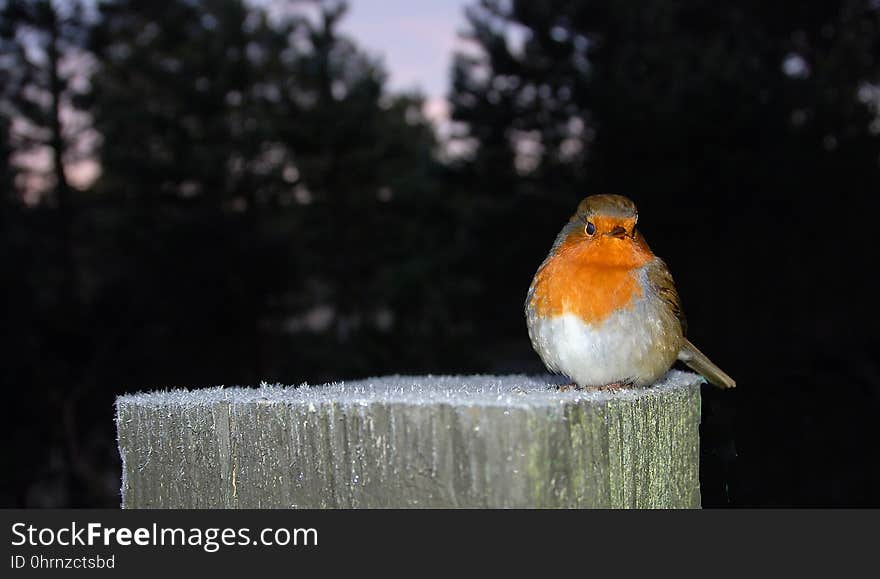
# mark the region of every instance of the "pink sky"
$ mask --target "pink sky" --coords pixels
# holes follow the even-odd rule
[[[383,59],[389,75],[389,88],[393,91],[419,89],[429,100],[426,112],[433,120],[442,122],[445,118],[445,98],[449,85],[449,75],[453,52],[459,44],[457,32],[465,26],[464,7],[473,2],[466,0],[351,0],[349,11],[341,26],[364,50]]]

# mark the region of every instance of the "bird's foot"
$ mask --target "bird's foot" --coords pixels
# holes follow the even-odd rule
[[[575,383],[564,384],[556,386],[556,389],[562,392],[575,390],[576,391],[617,391],[634,387],[634,383],[631,381],[619,381],[598,386],[581,386]]]
[[[561,384],[556,386],[556,390],[564,392],[574,390],[581,390],[581,387],[573,382],[569,384]]]
[[[632,388],[634,385],[632,381],[619,381],[591,388],[591,389],[598,391],[617,391],[625,389]]]

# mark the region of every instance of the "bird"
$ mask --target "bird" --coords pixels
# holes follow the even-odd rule
[[[529,287],[525,303],[525,315],[531,344],[549,371],[563,375],[574,382],[566,388],[603,390],[649,386],[665,375],[678,359],[701,375],[710,383],[721,388],[733,388],[737,383],[686,338],[686,320],[673,278],[665,262],[654,254],[637,228],[638,212],[634,202],[622,195],[598,194],[583,198],[573,215],[558,234],[547,257],[540,265]]]

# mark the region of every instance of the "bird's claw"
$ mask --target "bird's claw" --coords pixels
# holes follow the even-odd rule
[[[633,387],[633,383],[628,381],[619,381],[608,384],[596,387],[595,386],[595,390],[600,391],[616,391],[626,389]]]
[[[569,384],[562,384],[556,385],[556,390],[564,392],[574,390],[580,390],[581,388],[575,383],[571,383]]]

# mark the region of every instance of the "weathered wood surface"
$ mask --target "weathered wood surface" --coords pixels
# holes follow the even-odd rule
[[[609,392],[557,391],[554,377],[496,376],[400,376],[319,386],[183,390],[120,396],[117,401],[117,426],[122,465],[122,501],[125,508],[590,507],[636,507],[687,508],[700,507],[699,466],[700,377],[675,370],[652,388]]]

